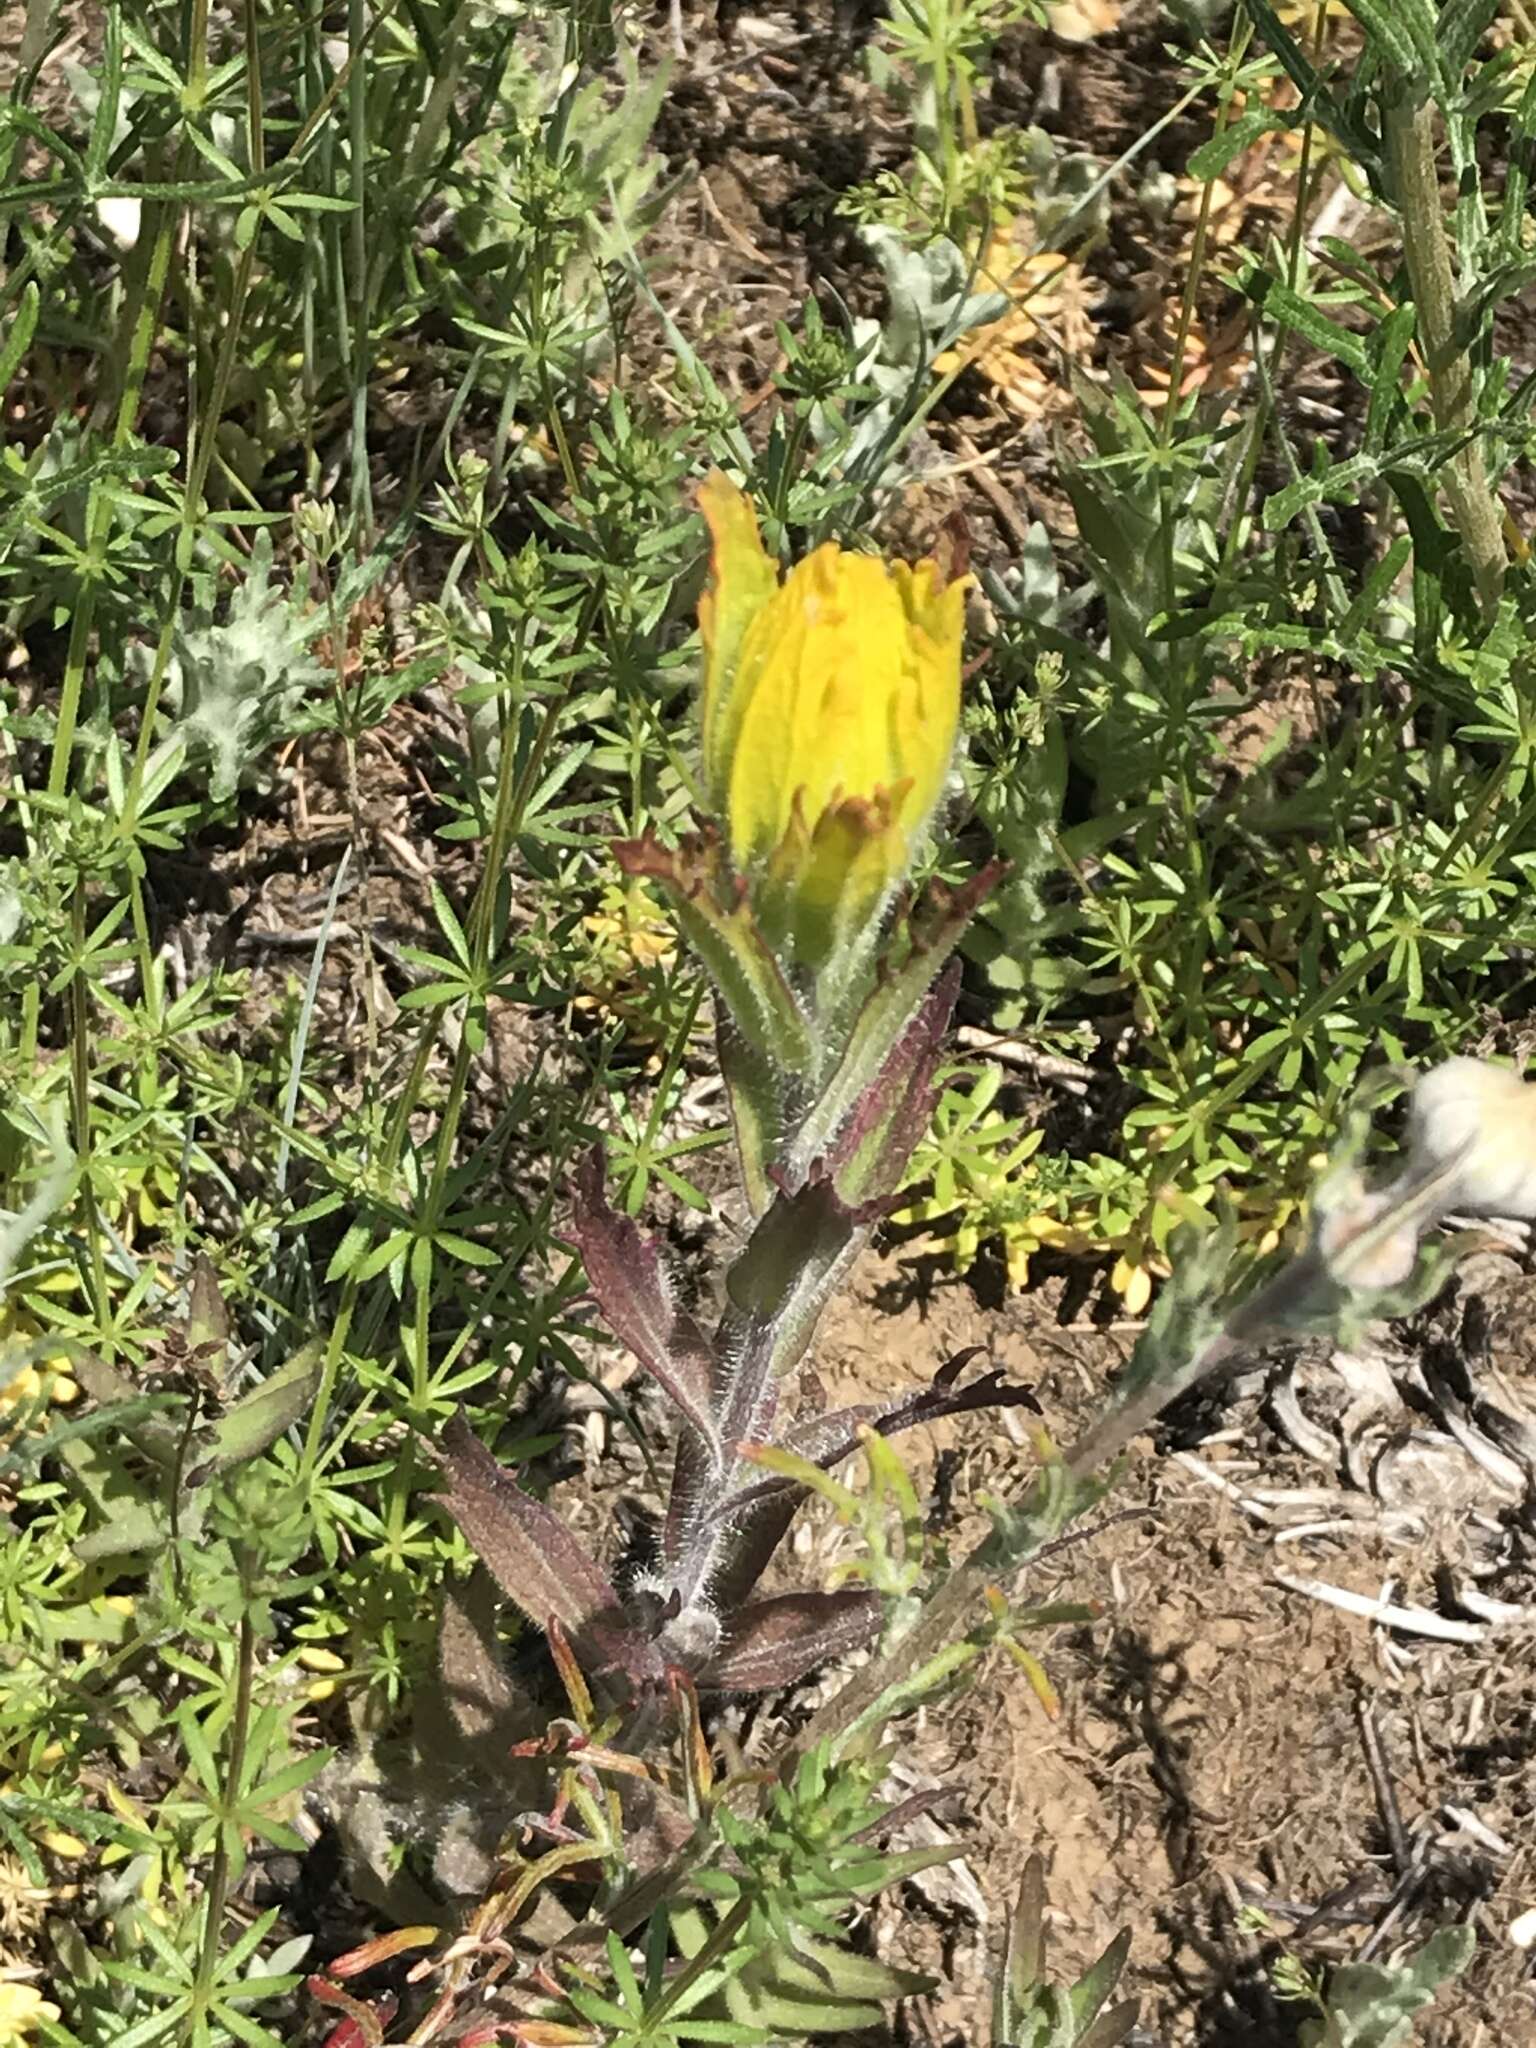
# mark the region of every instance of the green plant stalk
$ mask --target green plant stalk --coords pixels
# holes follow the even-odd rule
[[[248,1738],[252,1703],[255,1639],[248,1594],[242,1610],[237,1654],[236,1687],[221,1815],[205,1897],[205,1919],[192,1993],[180,2037],[183,2044],[190,2044],[206,2024],[217,1974],[230,1869],[228,1829],[235,1824],[229,1812],[238,1806]]]
[[[704,1974],[727,1955],[750,1917],[752,1905],[750,1897],[740,1897],[713,1930],[695,1956],[687,1960],[674,1976],[669,1978],[655,2004],[647,2009],[644,2020],[647,2029],[661,2026],[683,1997]]]
[[[244,316],[254,274],[255,237],[241,255],[207,404],[196,427],[182,523],[140,722],[119,831],[126,841],[135,833],[156,716],[170,661],[185,576],[190,565],[192,524],[200,511],[223,406],[243,330]],[[161,224],[135,327],[133,357],[143,350],[138,375],[130,373],[119,409],[116,440],[123,441],[135,420],[169,265],[171,235],[177,216],[167,214]],[[264,168],[264,134],[260,58],[253,0],[246,0],[247,137],[252,170],[258,177]],[[133,924],[138,945],[141,986],[147,1000],[152,1000],[150,943],[140,876],[130,875]],[[196,62],[206,71],[206,8]]]
[[[1232,515],[1223,543],[1211,608],[1218,612],[1246,530],[1246,515],[1271,415],[1265,386],[1253,411],[1236,485],[1230,501]],[[1307,209],[1311,200],[1311,169],[1316,136],[1316,123],[1309,117],[1303,126],[1297,172],[1296,193],[1287,240],[1287,282],[1292,291],[1298,290]],[[1277,385],[1294,329],[1284,320],[1278,322],[1270,369],[1271,383]],[[1328,0],[1317,0],[1311,39],[1313,62],[1318,62],[1326,29]],[[1255,355],[1261,344],[1255,322]]]
[[[930,0],[928,25],[936,124],[941,155],[942,204],[945,232],[954,233],[954,216],[959,177],[954,115],[950,92],[948,35],[949,25],[948,0]]]
[[[307,1484],[315,1470],[341,1364],[356,1309],[360,1288],[354,1272],[346,1276],[327,1342],[317,1394],[310,1416],[299,1469],[301,1483]],[[396,1108],[380,1161],[379,1174],[386,1184],[394,1175],[440,1029],[441,1011],[429,1011],[419,1037],[411,1069]]]
[[[495,921],[495,903],[506,858],[539,775],[562,708],[562,698],[551,697],[521,773],[514,778],[513,718],[503,724],[492,830],[470,920],[471,975],[477,984],[483,980],[490,963]],[[456,1048],[449,1087],[437,1135],[432,1172],[426,1198],[428,1228],[434,1232],[440,1220],[443,1195],[451,1165],[466,1093],[472,1054],[467,1019]],[[413,1403],[424,1415],[429,1399],[428,1325],[431,1305],[428,1289],[415,1289],[415,1343],[412,1361]]]
[[[1439,432],[1466,438],[1447,461],[1442,478],[1484,612],[1490,616],[1498,605],[1507,565],[1499,504],[1488,476],[1478,429],[1475,379],[1470,358],[1456,331],[1456,297],[1435,157],[1434,102],[1401,76],[1388,79],[1382,98],[1382,124],[1394,189],[1400,212],[1405,262],[1416,307],[1434,420]]]
[[[110,1359],[109,1306],[104,1250],[92,1176],[90,1011],[85,963],[86,937],[85,882],[83,877],[76,880],[70,907],[75,964],[69,991],[71,1094],[74,1150],[80,1163],[80,1191],[90,1262],[90,1279],[98,1336]]]
[[[115,419],[112,446],[115,453],[125,445],[137,415],[177,226],[184,211],[179,203],[167,202],[162,205],[141,299],[133,312],[125,376]],[[94,619],[98,583],[95,575],[85,573],[82,580],[72,621],[47,785],[50,797],[61,797],[68,781]],[[186,100],[189,110],[200,105],[206,89],[209,0],[189,0],[186,9],[188,57]],[[112,503],[103,484],[94,485],[87,505],[85,570],[98,567],[112,515]],[[191,145],[185,133],[178,147],[174,177],[180,183],[190,167]],[[30,1042],[35,1050],[35,1017]]]
[[[1169,387],[1161,425],[1161,440],[1164,451],[1172,449],[1178,425],[1184,364],[1202,282],[1216,181],[1208,180],[1202,188],[1190,260],[1170,364]],[[1166,466],[1159,478],[1159,537],[1161,549],[1164,608],[1171,616],[1177,597],[1174,530]],[[1213,140],[1223,135],[1230,118],[1230,99],[1220,99],[1211,135]],[[1240,66],[1247,42],[1247,30],[1240,31],[1227,55],[1234,75]],[[1186,812],[1191,808],[1193,798],[1186,787]],[[1183,664],[1175,654],[1175,670],[1182,670]]]
[[[41,63],[52,31],[57,10],[57,0],[28,0],[17,59],[18,76],[22,79]]]
[[[1158,525],[1164,609],[1171,618],[1177,605],[1176,516],[1172,501],[1170,471],[1180,415],[1184,365],[1203,279],[1215,188],[1214,179],[1202,186],[1189,266],[1169,368],[1169,385],[1160,429],[1164,460],[1158,476]],[[1185,699],[1192,672],[1192,642],[1171,641],[1165,654],[1171,723],[1182,726],[1186,713]],[[1192,842],[1198,839],[1197,802],[1185,756],[1181,753],[1177,787],[1186,831]],[[1224,133],[1230,118],[1230,98],[1223,97],[1218,103],[1213,129],[1213,139]],[[1239,68],[1247,39],[1247,29],[1240,29],[1228,54],[1233,74]]]
[[[368,131],[367,110],[367,76],[360,57],[368,34],[365,0],[349,0],[348,31],[350,70],[348,85],[349,153],[349,195],[355,208],[352,220],[352,260],[357,298],[352,311],[353,371],[351,472],[351,513],[366,541],[371,541],[373,518],[367,430],[368,378],[368,346],[371,323],[367,188]]]

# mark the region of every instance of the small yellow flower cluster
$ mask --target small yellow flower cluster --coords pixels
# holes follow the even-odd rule
[[[345,1673],[349,1667],[343,1657],[321,1645],[316,1644],[305,1647],[299,1654],[298,1662],[306,1670],[318,1674],[306,1687],[306,1696],[311,1702],[319,1703],[335,1695],[338,1689],[339,1675]]]
[[[0,1855],[0,1936],[10,1943],[33,1936],[41,1926],[48,1907],[54,1902],[55,1894],[51,1888],[34,1883],[25,1866],[13,1855]]]
[[[45,1398],[63,1407],[78,1399],[81,1391],[71,1372],[71,1359],[66,1351],[50,1351],[37,1356],[50,1332],[36,1315],[14,1305],[0,1308],[0,1442],[4,1440],[4,1422],[8,1412],[29,1410]],[[64,1298],[77,1292],[79,1282],[72,1270],[46,1274],[36,1283],[39,1293]]]
[[[64,1407],[78,1399],[81,1389],[70,1373],[70,1359],[61,1352],[38,1360],[25,1355],[42,1331],[28,1319],[0,1315],[0,1443],[8,1440],[4,1422],[9,1414],[26,1414],[45,1400]],[[12,1358],[5,1357],[6,1349],[13,1349]]]
[[[0,1979],[0,2048],[11,2048],[11,2044],[24,2043],[41,2023],[58,2021],[61,2008],[44,1998],[35,1985],[10,1978]]]
[[[613,1019],[644,1041],[666,1034],[656,1003],[647,1004],[647,992],[654,991],[677,957],[677,931],[643,883],[632,882],[604,887],[599,908],[581,921],[592,948],[581,970],[585,987],[574,997],[574,1008]]]

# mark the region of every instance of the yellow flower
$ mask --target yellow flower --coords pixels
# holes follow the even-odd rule
[[[737,867],[760,883],[756,894],[773,939],[791,936],[802,959],[823,960],[838,938],[863,928],[904,874],[943,791],[958,728],[966,578],[947,580],[937,560],[894,564],[824,544],[779,582],[747,497],[717,473],[706,481],[699,499],[713,538],[712,580],[699,611],[706,658],[702,723],[705,774]]]
[[[0,1358],[0,1418],[15,1409],[30,1409],[44,1397],[61,1406],[67,1406],[79,1398],[80,1387],[66,1371],[70,1362],[66,1357],[60,1356],[37,1365],[29,1362],[16,1366]]]
[[[1109,1283],[1111,1290],[1122,1297],[1124,1308],[1130,1317],[1140,1317],[1150,1302],[1153,1284],[1153,1274],[1150,1266],[1142,1262],[1141,1258],[1122,1253],[1111,1272]]]
[[[45,1999],[33,1985],[14,1981],[0,1981],[0,2048],[8,2048],[10,2044],[24,2041],[32,2030],[40,2023],[58,2021],[61,2009]]]

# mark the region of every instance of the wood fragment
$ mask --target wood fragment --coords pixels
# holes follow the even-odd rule
[[[1275,1581],[1290,1591],[1334,1607],[1343,1612],[1407,1633],[1447,1642],[1482,1643],[1489,1631],[1481,1625],[1450,1620],[1424,1608],[1408,1607],[1319,1581],[1276,1572]]]

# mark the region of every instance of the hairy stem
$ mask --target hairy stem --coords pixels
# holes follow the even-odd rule
[[[1489,481],[1477,428],[1476,382],[1468,350],[1456,330],[1456,301],[1448,239],[1435,159],[1434,102],[1404,80],[1397,80],[1384,96],[1382,112],[1388,158],[1401,217],[1405,262],[1416,308],[1435,424],[1441,433],[1467,437],[1448,458],[1443,474],[1445,489],[1484,610],[1490,614],[1499,601],[1507,562],[1497,498]]]
[[[248,1599],[242,1611],[237,1655],[236,1690],[222,1803],[223,1809],[205,1896],[205,1917],[195,1979],[181,2038],[184,2043],[191,2042],[205,2025],[217,1976],[225,1907],[227,1900],[231,1860],[229,1845],[230,1829],[237,1825],[231,1814],[239,1799],[251,1716],[254,1663],[254,1631]]]

